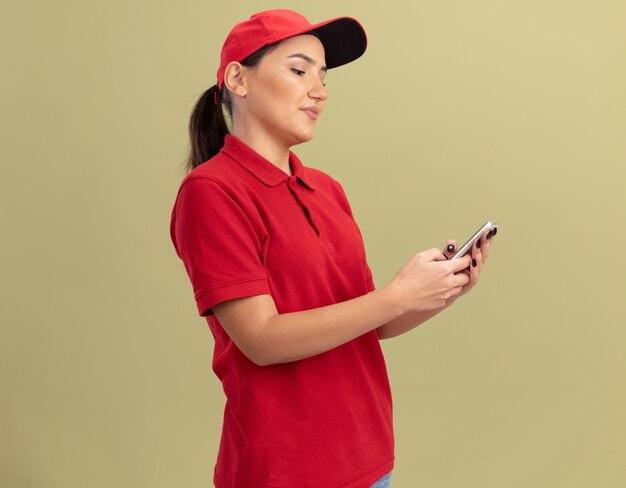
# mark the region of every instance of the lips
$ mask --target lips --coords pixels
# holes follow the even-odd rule
[[[316,120],[317,120],[320,114],[320,109],[317,107],[314,106],[310,107],[302,108],[301,110],[307,114],[311,119]]]

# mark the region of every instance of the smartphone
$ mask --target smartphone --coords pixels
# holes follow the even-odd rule
[[[498,223],[496,222],[488,221],[482,226],[466,241],[464,245],[460,247],[457,251],[450,259],[455,259],[459,258],[463,256],[469,251],[479,238],[490,231],[495,235],[498,229]]]

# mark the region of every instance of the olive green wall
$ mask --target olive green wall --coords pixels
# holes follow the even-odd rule
[[[626,138],[626,3],[619,1],[388,1],[281,2],[317,21],[346,13],[362,20],[371,44],[363,59],[328,74],[330,99],[313,142],[295,149],[305,162],[330,173],[343,183],[363,232],[376,283],[383,286],[412,254],[453,237],[462,240],[487,218],[502,223],[480,285],[450,310],[407,335],[384,343],[394,395],[398,455],[393,487],[623,487],[626,483],[626,336],[624,315]],[[208,487],[220,433],[223,394],[211,370],[212,340],[204,320],[197,316],[189,282],[168,238],[169,213],[183,172],[188,115],[199,94],[214,81],[219,49],[230,26],[255,11],[278,6],[272,2],[119,1],[13,2],[4,6],[0,22],[1,75],[0,164],[1,205],[0,486],[9,488]]]

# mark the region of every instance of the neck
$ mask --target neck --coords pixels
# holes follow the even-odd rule
[[[265,134],[255,131],[247,131],[243,128],[237,128],[233,127],[232,135],[239,139],[278,168],[291,176],[292,172],[289,162],[289,147],[279,143]]]

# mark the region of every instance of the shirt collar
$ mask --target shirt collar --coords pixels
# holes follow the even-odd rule
[[[227,133],[222,151],[224,153],[247,170],[263,183],[269,186],[276,186],[281,183],[286,181],[290,178],[288,174],[256,152],[242,141]],[[309,189],[315,190],[308,172],[299,159],[292,151],[289,151],[289,161],[293,175]]]

